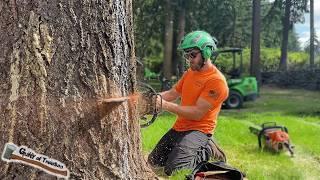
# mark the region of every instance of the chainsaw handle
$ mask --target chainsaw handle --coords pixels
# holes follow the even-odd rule
[[[284,126],[282,126],[276,125],[276,122],[266,122],[261,125],[262,126],[262,130],[266,129],[270,128],[268,129],[273,128],[277,128],[281,129],[281,130],[286,132],[287,133],[288,133],[288,129]],[[265,126],[268,125],[270,126]]]
[[[145,124],[141,124],[140,127],[143,128],[147,127],[153,123],[156,119],[158,115],[162,110],[162,97],[161,95],[157,93],[158,94],[152,95],[155,96],[156,100],[155,99],[155,104],[152,118],[146,123]],[[157,97],[160,97],[160,107],[158,110],[157,103]]]
[[[141,128],[145,128],[151,125],[156,119],[158,115],[159,114],[153,114],[152,119],[151,117],[150,121],[146,122],[148,123],[142,124],[140,126]]]
[[[265,131],[269,129],[279,129],[287,133],[288,133],[288,129],[284,126],[277,126],[279,125],[275,126],[264,127],[261,131]]]
[[[152,112],[152,117],[149,119],[148,119],[144,116],[140,117],[140,119],[148,121],[146,123],[142,124],[140,124],[140,127],[143,128],[150,126],[155,121],[158,116],[158,115],[162,110],[162,96],[153,89],[149,84],[138,81],[137,84],[139,86],[146,89],[150,93],[151,97],[154,101]],[[157,106],[157,98],[160,97],[160,107]]]
[[[276,125],[276,122],[266,122],[261,125],[263,129],[267,127],[273,126],[273,127],[278,125]],[[266,125],[269,125],[269,126],[266,126]],[[270,124],[270,125],[269,125]]]

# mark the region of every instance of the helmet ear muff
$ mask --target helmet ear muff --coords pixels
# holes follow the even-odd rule
[[[212,57],[216,57],[219,53],[217,51],[213,51],[212,54],[211,58]]]
[[[202,56],[205,60],[210,58],[212,55],[212,47],[208,46],[206,46],[202,51]]]

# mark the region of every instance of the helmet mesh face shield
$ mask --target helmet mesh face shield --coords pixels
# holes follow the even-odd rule
[[[183,52],[183,57],[186,59],[192,58],[192,59],[196,57],[199,52],[200,54],[200,52],[198,49],[197,51],[191,50],[186,50],[184,51]]]

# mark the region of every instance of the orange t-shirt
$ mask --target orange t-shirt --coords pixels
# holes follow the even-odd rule
[[[200,97],[211,103],[212,107],[200,120],[192,120],[188,119],[178,116],[176,121],[173,127],[174,130],[179,131],[197,130],[207,134],[212,134],[212,132],[215,128],[217,123],[217,118],[221,108],[222,103],[227,99],[229,90],[225,78],[221,72],[213,65],[208,70],[201,72],[189,70],[185,72],[183,76],[175,86],[176,92],[180,93],[181,99],[180,106],[195,106],[198,99]]]

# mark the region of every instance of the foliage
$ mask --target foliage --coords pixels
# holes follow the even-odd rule
[[[151,42],[147,43],[151,45],[147,47],[145,47],[144,52],[145,54],[149,54],[150,55],[145,56],[143,61],[145,66],[150,68],[152,70],[156,72],[160,72],[161,71],[161,67],[163,58],[163,45],[158,41],[154,39],[150,39],[148,40]]]
[[[272,48],[261,48],[260,58],[261,60],[261,71],[277,71],[279,63],[280,55],[280,49]],[[294,52],[288,51],[288,69],[291,70],[307,67],[309,62],[309,57],[308,52]],[[220,70],[225,73],[231,70],[233,62],[232,53],[225,53],[219,55],[215,63]],[[250,49],[246,48],[243,51],[243,71],[245,74],[249,74],[250,54]],[[161,61],[156,61],[160,59],[155,57],[152,60],[152,57],[147,57],[146,59],[150,64],[151,69],[156,71],[154,72],[159,72],[159,68]],[[236,57],[236,66],[240,67],[240,57],[238,54]],[[320,65],[319,55],[315,63]]]
[[[262,8],[262,20],[261,24],[262,28],[261,37],[261,45],[268,48],[276,47],[280,47],[281,40],[281,36],[282,28],[281,23],[284,12],[281,8],[282,4],[281,0],[276,0],[271,4],[260,7]]]
[[[292,26],[295,23],[300,22],[300,23],[304,22],[304,13],[308,11],[307,6],[307,4],[308,0],[289,0],[291,1],[290,14],[290,21]],[[287,2],[286,0],[283,0],[283,5],[282,7],[284,8]]]
[[[284,14],[282,26],[283,27],[282,34],[283,35],[281,45],[281,56],[279,66],[279,70],[287,70],[287,65],[288,59],[287,61],[288,42],[289,32],[292,28],[294,23],[299,22],[303,22],[304,20],[304,13],[306,10],[307,0],[283,0]]]
[[[164,15],[164,9],[160,1],[154,0],[137,0],[133,2],[134,25],[135,47],[137,56],[143,60],[146,56],[159,56],[163,50],[163,43],[159,40],[162,38],[163,32],[164,23],[162,19],[163,19]]]
[[[272,48],[261,48],[260,56],[261,62],[261,70],[264,71],[274,71],[278,70],[279,61],[280,57],[280,49]],[[302,52],[289,52],[288,55],[289,69],[294,69],[303,67],[308,65],[309,57],[308,53]],[[231,70],[232,66],[232,55],[230,52],[229,54],[225,54],[219,55],[218,59],[216,61],[217,66],[223,71],[227,72]],[[249,74],[250,54],[250,49],[247,48],[243,50],[243,67],[244,73]],[[239,66],[240,61],[236,62]],[[240,60],[239,57],[235,57],[239,60]]]
[[[320,55],[320,42],[319,38],[315,35],[314,47],[314,51],[315,55]],[[310,52],[310,39],[306,42],[306,46],[304,47],[304,51],[308,53]]]
[[[288,51],[297,51],[295,52],[301,51],[300,44],[300,42],[298,40],[298,35],[295,31],[294,29],[290,31],[289,32],[288,47]]]

